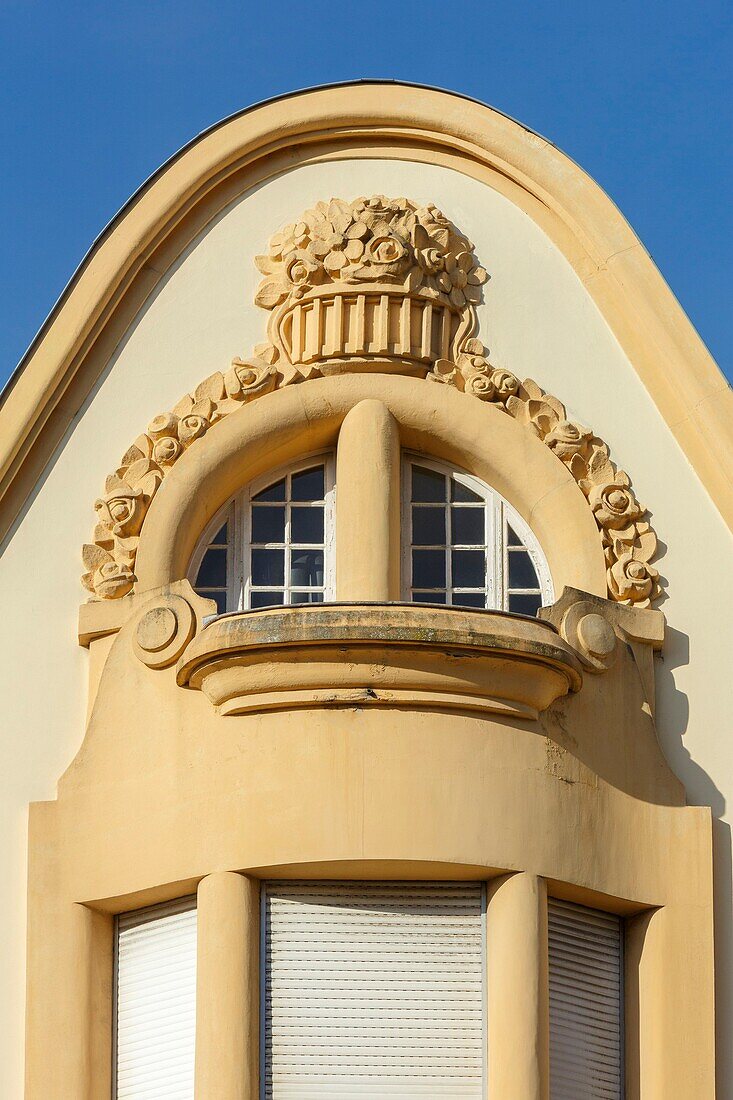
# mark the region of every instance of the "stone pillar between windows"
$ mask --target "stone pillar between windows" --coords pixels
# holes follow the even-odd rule
[[[342,602],[400,600],[400,442],[397,422],[382,402],[370,399],[360,402],[348,413],[342,425],[337,443],[336,570],[336,599]]]
[[[527,873],[517,873],[489,883],[487,896],[488,1037],[489,1095],[508,1100],[549,1100],[549,1015],[546,887],[542,879]]]
[[[257,1100],[259,1093],[259,882],[234,872],[216,872],[203,879],[199,885],[197,898],[198,910],[197,993],[195,1078],[195,1100]]]

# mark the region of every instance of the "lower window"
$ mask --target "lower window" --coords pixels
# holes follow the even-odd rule
[[[620,1100],[623,1096],[623,927],[619,916],[550,898],[548,905],[550,1015],[550,1052],[551,1100]]]
[[[484,891],[481,883],[343,882],[281,882],[267,884],[263,891],[263,1097],[267,1100],[305,1100],[317,1097],[442,1100],[482,1100],[485,1094],[485,994]]]
[[[115,954],[116,983],[114,1045],[114,1097],[118,1100],[193,1100],[196,997],[197,916],[194,897],[121,915],[117,919]]]

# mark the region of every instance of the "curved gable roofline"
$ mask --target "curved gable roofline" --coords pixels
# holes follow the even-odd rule
[[[94,346],[162,241],[224,178],[290,144],[361,140],[372,137],[441,148],[503,177],[526,194],[532,216],[543,213],[543,225],[574,266],[722,515],[733,527],[733,394],[719,369],[634,232],[602,189],[569,158],[545,139],[505,115],[469,97],[424,86],[380,81],[360,81],[300,91],[272,99],[234,114],[193,139],[145,181],[92,245],[0,397],[0,538],[5,533],[96,379],[83,369]]]

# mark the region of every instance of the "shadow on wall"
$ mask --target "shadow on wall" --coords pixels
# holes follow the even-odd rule
[[[717,1027],[716,1044],[718,1088],[724,1094],[727,1082],[733,1079],[733,1049],[727,1023],[733,1016],[733,864],[731,826],[721,819],[726,812],[726,800],[707,772],[694,760],[684,744],[689,718],[689,702],[686,694],[678,689],[675,682],[674,671],[690,664],[690,642],[687,634],[667,626],[663,653],[658,662],[657,673],[659,695],[666,703],[663,751],[675,773],[683,779],[689,803],[710,806],[713,814],[713,860],[715,927],[714,934],[716,969],[716,1011]]]

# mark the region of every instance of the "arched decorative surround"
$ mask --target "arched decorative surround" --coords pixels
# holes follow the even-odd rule
[[[122,331],[156,281],[193,237],[235,195],[293,164],[368,153],[441,163],[488,183],[524,210],[543,228],[576,270],[725,519],[733,517],[731,440],[725,428],[733,402],[729,387],[632,230],[600,188],[549,142],[495,111],[455,95],[424,88],[368,83],[315,90],[264,104],[220,124],[186,148],[147,183],[95,244],[5,391],[0,408],[0,532],[4,533],[18,514],[39,473],[102,370],[107,357],[100,339]]]
[[[606,587],[604,557],[593,515],[567,467],[515,420],[501,412],[493,403],[470,400],[452,387],[437,388],[415,378],[367,374],[315,379],[302,386],[288,386],[226,418],[207,437],[198,454],[192,449],[184,453],[166,476],[165,492],[157,494],[151,504],[137,554],[136,573],[141,594],[186,576],[199,537],[221,508],[245,484],[303,455],[305,449],[313,453],[339,447],[344,421],[357,407],[374,401],[384,405],[395,420],[402,448],[443,459],[473,473],[507,499],[533,529],[547,559],[556,593],[567,585],[605,597]],[[336,507],[337,529],[345,500],[341,494]],[[113,607],[116,601],[101,601],[88,607]],[[393,599],[399,598],[399,575]],[[337,558],[340,543],[337,531]]]
[[[122,457],[119,468],[107,478],[104,495],[95,502],[98,519],[93,543],[84,546],[85,587],[101,600],[123,597],[135,587],[139,537],[147,511],[158,487],[186,449],[196,447],[212,427],[257,397],[316,377],[354,373],[408,374],[453,387],[470,398],[492,403],[543,442],[579,485],[592,511],[606,560],[608,596],[621,603],[648,608],[658,592],[658,572],[651,563],[658,541],[630,487],[629,476],[611,462],[607,445],[590,429],[567,418],[564,406],[530,379],[521,381],[509,371],[492,368],[477,332],[476,305],[487,277],[468,239],[435,206],[419,207],[409,200],[379,196],[347,202],[337,199],[323,202],[272,236],[267,254],[256,258],[263,277],[255,302],[271,312],[267,342],[255,348],[252,358],[234,359],[228,371],[211,374],[169,412],[157,415]]]

